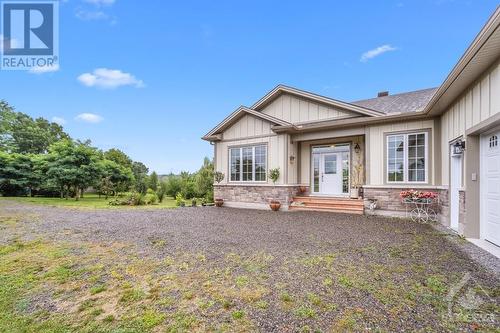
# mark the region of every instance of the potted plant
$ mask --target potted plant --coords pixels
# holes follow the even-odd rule
[[[302,194],[306,193],[307,191],[307,186],[301,186],[303,185],[299,186],[299,193]]]
[[[352,185],[350,193],[350,197],[354,199],[358,199],[359,197],[360,188],[361,188],[363,182],[362,179],[363,170],[363,166],[362,164],[358,164],[354,166],[353,175]]]
[[[280,173],[279,168],[269,169],[269,178],[272,180],[274,187],[276,182],[279,179],[280,175]],[[280,209],[281,205],[280,201],[274,199],[270,201],[270,207],[273,211],[277,211]]]
[[[224,179],[224,175],[222,172],[218,171],[217,170],[214,174],[214,179],[217,183],[218,185]],[[222,207],[224,202],[225,201],[221,198],[215,198],[214,202],[217,207]]]

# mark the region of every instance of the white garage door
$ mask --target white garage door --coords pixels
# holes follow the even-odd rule
[[[482,170],[483,176],[481,181],[482,195],[482,211],[481,215],[482,221],[481,226],[482,230],[481,235],[487,240],[499,246],[500,246],[500,129],[495,132],[482,136]]]

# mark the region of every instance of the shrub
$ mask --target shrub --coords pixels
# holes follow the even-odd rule
[[[175,198],[176,201],[176,205],[179,206],[183,207],[185,205],[184,200],[184,196],[180,193],[178,193]]]
[[[159,200],[157,194],[153,192],[154,193],[147,193],[147,194],[143,196],[144,204],[149,205],[157,204]]]
[[[114,199],[109,202],[109,205],[116,206],[124,205],[137,206],[149,204],[153,204],[157,203],[157,197],[155,193],[149,193],[145,195],[141,193],[136,192],[132,192],[123,197],[119,197]]]
[[[158,199],[160,203],[164,201],[163,200],[165,196],[167,193],[167,183],[164,181],[163,180],[160,184],[158,191],[157,190]]]

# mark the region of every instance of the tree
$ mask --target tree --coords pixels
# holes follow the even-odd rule
[[[173,174],[169,174],[163,182],[165,183],[165,193],[170,196],[175,197],[177,194],[181,192],[182,186],[182,182],[180,176],[175,175]]]
[[[127,167],[131,169],[133,168],[133,163],[129,156],[125,154],[125,153],[118,149],[112,148],[104,153],[104,158],[108,160],[112,161],[124,167]]]
[[[80,191],[92,185],[96,185],[96,181],[100,178],[96,177],[100,172],[98,164],[99,156],[97,149],[90,146],[90,142],[76,142],[66,139],[58,142],[50,146],[47,158],[47,175],[49,182],[57,186],[60,190],[61,198],[65,193],[66,199],[70,193],[74,194],[76,200],[78,200],[80,195]]]
[[[147,175],[149,171],[149,170],[143,163],[139,162],[133,162],[132,165],[132,171],[134,175],[135,181],[135,186],[134,186],[137,192],[145,194],[147,190]]]
[[[50,145],[63,139],[69,139],[69,135],[64,132],[62,127],[56,123],[52,123],[43,118],[38,118],[35,120],[29,116],[20,112],[16,112],[6,101],[0,101],[0,149],[7,152],[29,154],[39,154],[46,153]]]
[[[38,188],[42,182],[42,174],[37,170],[40,158],[36,155],[8,154],[0,151],[0,191],[5,195],[32,195],[34,190]]]
[[[204,197],[210,200],[213,198],[213,190],[214,170],[214,166],[212,161],[207,157],[205,157],[203,165],[197,173],[195,177],[196,191],[198,197]]]
[[[112,184],[106,184],[107,186],[111,186],[111,191],[113,195],[119,192],[124,192],[128,190],[133,184],[134,180],[134,176],[130,168],[125,167],[111,160],[104,159],[99,162],[99,167],[101,178],[100,182],[102,186],[102,179],[109,178],[109,182]],[[105,191],[101,193],[106,194]]]
[[[100,181],[98,186],[99,190],[99,196],[100,198],[101,193],[105,195],[105,199],[108,199],[108,197],[114,190],[114,186],[115,186],[111,180],[111,177],[109,176],[104,176]]]
[[[181,185],[181,192],[182,196],[186,199],[190,199],[196,196],[196,188],[195,179],[194,175],[193,175],[188,172],[184,171],[180,173]]]
[[[153,190],[153,191],[157,191],[158,189],[158,176],[156,172],[154,171],[153,171],[149,178],[149,186],[147,186]]]

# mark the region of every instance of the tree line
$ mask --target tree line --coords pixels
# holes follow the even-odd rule
[[[90,140],[82,141],[72,139],[60,125],[41,118],[34,119],[28,115],[15,111],[6,101],[0,101],[0,194],[7,196],[55,196],[79,199],[85,191],[91,189],[105,197],[116,196],[121,193],[132,192],[146,194],[148,189],[160,198],[166,195],[175,196],[179,194],[188,199],[196,197],[213,200],[212,184],[213,176],[213,163],[207,158],[198,172],[194,173],[183,172],[179,175],[158,176],[156,172],[149,174],[149,170],[142,162],[134,161],[118,148],[104,151],[92,146]]]

